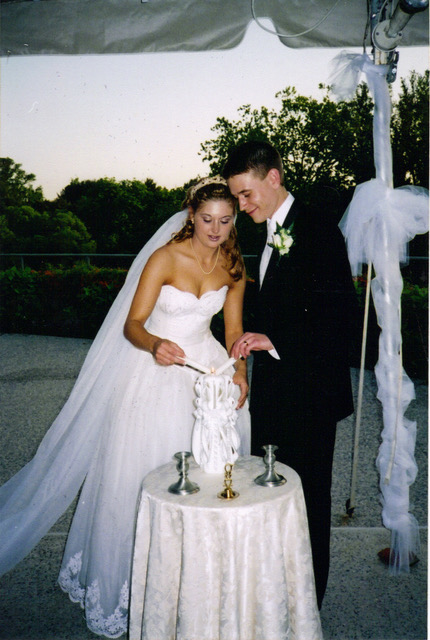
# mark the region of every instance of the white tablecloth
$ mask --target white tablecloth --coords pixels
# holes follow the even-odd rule
[[[207,475],[190,459],[189,478],[200,486],[200,493],[184,496],[171,495],[166,489],[179,478],[174,461],[150,473],[144,480],[137,524],[131,595],[130,626],[130,640],[322,640],[322,633],[316,601],[307,519],[301,483],[297,474],[287,466],[276,462],[276,470],[287,478],[287,484],[273,488],[257,486],[252,480],[266,469],[261,457],[247,457],[238,460],[233,469],[233,489],[241,494],[233,501],[223,501],[216,497],[223,488],[223,475]]]

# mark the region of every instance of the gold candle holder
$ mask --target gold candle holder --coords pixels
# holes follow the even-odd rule
[[[232,489],[232,470],[234,465],[227,463],[224,468],[225,472],[224,483],[224,487],[225,487],[223,491],[217,494],[217,497],[224,500],[231,500],[237,498],[240,494]]]

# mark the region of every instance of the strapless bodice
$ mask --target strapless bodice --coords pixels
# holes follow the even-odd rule
[[[224,286],[218,290],[212,290],[205,293],[199,298],[192,293],[180,290],[171,285],[163,285],[158,299],[151,315],[145,324],[145,328],[152,334],[175,341],[182,346],[197,344],[210,334],[210,325],[212,317],[222,309],[228,290],[228,285]]]

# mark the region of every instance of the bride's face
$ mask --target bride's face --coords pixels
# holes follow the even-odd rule
[[[194,239],[198,241],[204,246],[214,248],[223,243],[228,238],[234,222],[234,213],[232,204],[224,200],[210,200],[201,204],[191,217],[194,221]]]

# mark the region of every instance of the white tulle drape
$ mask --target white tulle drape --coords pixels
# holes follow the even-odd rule
[[[330,82],[334,96],[338,101],[352,98],[363,72],[374,101],[374,117],[373,132],[376,178],[357,186],[352,200],[341,222],[340,226],[347,242],[349,258],[354,276],[361,273],[362,264],[373,264],[375,275],[372,281],[372,294],[381,332],[379,342],[379,358],[375,368],[378,390],[377,396],[383,407],[383,423],[382,440],[376,462],[380,476],[383,524],[392,531],[390,562],[391,573],[408,572],[412,554],[417,555],[419,550],[418,522],[409,510],[409,487],[415,480],[417,469],[414,455],[417,424],[404,417],[408,406],[415,396],[413,384],[403,369],[401,350],[401,296],[403,285],[400,266],[407,258],[407,244],[416,234],[428,232],[428,190],[418,187],[409,186],[393,189],[390,132],[391,103],[386,77],[388,66],[374,65],[368,56],[342,52],[333,61],[334,70]]]
[[[123,335],[123,326],[142,270],[150,255],[158,248],[166,243],[184,224],[188,213],[184,210],[175,214],[163,225],[138,254],[129,271],[124,285],[110,309],[88,353],[75,385],[65,405],[42,441],[34,458],[14,476],[0,488],[0,576],[25,557],[58,519],[77,495],[87,473],[103,428],[112,390],[111,380],[114,371],[119,379],[128,377],[129,355],[135,348]]]

